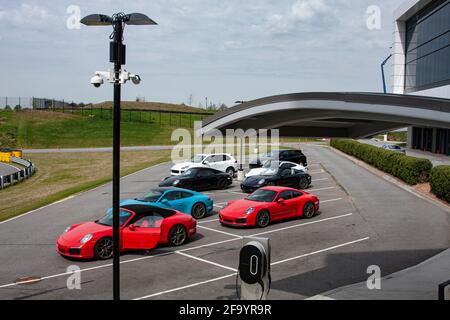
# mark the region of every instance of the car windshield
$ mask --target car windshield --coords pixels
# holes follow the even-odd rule
[[[97,221],[98,224],[108,226],[112,226],[113,222],[113,211],[111,207],[110,209],[108,209],[105,216],[101,219]],[[127,220],[128,220],[131,215],[131,213],[127,211],[121,210],[119,216],[119,223],[121,227]]]
[[[265,176],[271,176],[275,175],[278,171],[278,167],[276,168],[271,168],[265,169],[258,175]]]
[[[150,191],[142,197],[137,199],[137,200],[147,202],[156,202],[161,196],[164,192],[163,190],[158,189],[154,189]]]
[[[246,198],[247,200],[259,202],[272,202],[277,194],[277,192],[269,190],[261,189],[259,189]]]
[[[196,163],[201,163],[205,158],[205,156],[203,155],[195,155],[191,160],[191,162]]]
[[[280,166],[280,162],[278,161],[268,160],[264,163],[263,168],[268,169],[273,168],[271,169],[275,168],[278,168]]]
[[[186,177],[191,177],[195,176],[195,175],[197,171],[196,169],[190,169],[181,174],[181,176]]]

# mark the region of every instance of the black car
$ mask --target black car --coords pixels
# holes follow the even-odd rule
[[[270,160],[286,161],[301,164],[306,167],[307,165],[307,157],[303,154],[301,150],[292,150],[274,150],[266,154],[258,156],[258,158],[249,163],[250,169],[258,168],[262,167],[265,161]]]
[[[300,189],[307,189],[311,184],[311,176],[303,171],[297,170],[290,168],[286,168],[272,169],[274,168],[265,170],[261,175],[247,177],[241,184],[241,188],[245,193],[249,193],[253,192],[258,189],[265,186],[283,186],[295,188]]]
[[[183,188],[193,190],[201,190],[224,189],[232,184],[232,177],[228,174],[224,172],[210,168],[191,168],[186,171],[182,174],[177,176],[173,176],[165,178],[159,185],[159,187],[172,187]]]

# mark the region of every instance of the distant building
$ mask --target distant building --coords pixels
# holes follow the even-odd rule
[[[450,0],[406,0],[394,13],[393,73],[393,93],[402,94],[408,94],[446,98],[450,99]],[[409,127],[408,132],[408,147],[442,154],[450,155],[450,129],[430,127]]]

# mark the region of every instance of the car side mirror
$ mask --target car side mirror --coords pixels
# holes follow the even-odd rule
[[[276,201],[280,204],[284,204],[285,203],[285,199],[281,198]]]
[[[170,202],[166,199],[164,199],[160,201],[162,202],[160,203],[164,204],[168,204]]]
[[[132,231],[135,231],[136,230],[136,226],[134,224],[130,224],[132,225],[129,225],[129,229]]]
[[[209,165],[209,161],[205,161],[207,160],[203,161],[204,166],[205,165]]]

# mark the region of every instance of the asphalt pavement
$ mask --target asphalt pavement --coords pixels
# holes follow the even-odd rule
[[[272,289],[269,299],[304,299],[343,286],[364,281],[368,278],[367,267],[378,264],[384,276],[417,264],[447,249],[450,244],[450,217],[446,211],[413,195],[360,167],[327,147],[304,144],[303,149],[307,155],[313,182],[310,192],[318,195],[321,200],[321,214],[311,220],[297,219],[271,225],[265,229],[235,229],[222,226],[217,221],[217,212],[225,202],[244,197],[236,181],[230,189],[207,192],[215,201],[216,210],[212,215],[200,221],[197,235],[186,245],[177,249],[164,247],[148,252],[129,253],[121,256],[121,290],[123,299],[235,299],[235,274],[243,236],[256,235],[270,238],[272,249]],[[55,240],[69,224],[98,219],[111,204],[111,183],[0,224],[0,299],[112,299],[112,261],[72,261],[59,256],[55,251]],[[122,179],[122,198],[135,198],[156,185],[163,177],[169,174],[170,164],[163,164],[140,171]],[[66,269],[73,264],[81,268],[81,290],[69,290],[66,283],[70,276]],[[21,284],[16,282],[31,277],[39,280],[33,283]]]

